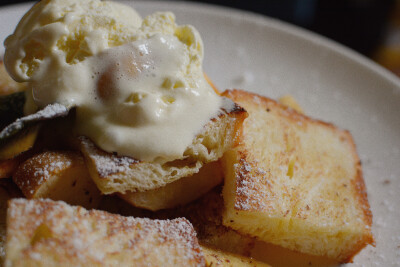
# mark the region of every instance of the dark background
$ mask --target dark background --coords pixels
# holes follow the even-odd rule
[[[220,0],[197,0],[201,2],[226,6],[260,13],[275,18],[292,23],[318,33],[343,44],[369,57],[373,57],[374,54],[383,41],[386,33],[388,22],[393,16],[393,12],[396,2],[395,0],[262,0],[258,1]],[[0,5],[14,4],[27,1],[21,0],[1,0]]]

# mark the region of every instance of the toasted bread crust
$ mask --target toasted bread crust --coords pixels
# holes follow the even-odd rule
[[[17,186],[13,183],[11,179],[0,179],[0,266],[3,266],[5,255],[6,232],[6,223],[7,205],[8,201],[13,198],[17,198],[22,197],[22,194]]]
[[[222,93],[249,111],[249,121],[245,121],[242,143],[223,160],[225,168],[227,172],[223,198],[229,199],[227,210],[224,214],[224,223],[242,232],[251,234],[263,240],[315,255],[326,255],[342,262],[348,262],[359,251],[368,244],[373,244],[374,240],[371,232],[372,216],[369,206],[359,158],[356,149],[353,139],[348,131],[339,129],[332,124],[310,118],[265,97],[239,90],[233,90]],[[307,231],[319,231],[324,224],[317,227],[319,218],[327,220],[327,214],[321,216],[328,211],[332,213],[332,236],[336,241],[327,241],[335,244],[340,240],[333,233],[339,230],[340,235],[354,235],[346,248],[334,247],[339,252],[324,251],[324,245],[319,247],[317,239],[308,247],[303,247],[305,243],[290,236],[284,237],[286,230],[275,231],[283,236],[276,236],[271,232],[279,221],[291,229],[295,227],[299,227],[297,231],[303,231],[298,235],[307,235]],[[296,186],[296,181],[308,183],[309,176],[302,177],[297,175],[310,175],[315,178],[321,177],[321,181],[335,172],[346,173],[351,177],[328,181],[333,190],[326,188],[322,189],[332,195],[328,196],[329,201],[345,201],[337,206],[326,206],[327,211],[319,210],[315,210],[316,207],[323,208],[325,204],[315,205],[317,200],[311,200],[315,207],[307,205],[302,194],[315,194],[310,191],[303,192],[301,188]],[[324,164],[324,160],[329,160],[327,169],[323,166],[314,166],[315,170],[302,171],[301,167],[309,165],[301,139],[314,138],[313,134],[326,134],[331,137],[319,136],[320,140],[331,140],[340,145],[339,152],[330,151],[332,145],[322,147],[319,153],[314,151],[315,163]],[[274,149],[274,141],[269,144],[260,141],[257,136],[257,131],[269,131],[273,138],[275,130],[267,127],[281,127],[275,131],[283,134],[276,137],[287,147]],[[252,224],[249,220],[256,220],[261,224],[262,219],[270,223],[271,229],[265,232],[261,231],[259,236],[247,227],[245,223]],[[344,160],[340,158],[337,164],[326,153],[336,153],[341,156],[347,150],[346,163],[342,166]],[[268,118],[276,119],[276,125],[265,121],[254,121],[255,117],[262,120]],[[342,215],[349,219],[350,228],[340,222]],[[340,205],[344,208],[354,209],[354,214],[349,217],[350,212],[338,210]],[[281,170],[277,166],[287,170],[287,174]],[[281,181],[289,185],[279,185]],[[267,162],[273,163],[273,165],[268,166]],[[339,180],[344,183],[339,186]],[[341,191],[335,193],[333,189]]]
[[[45,151],[29,158],[19,165],[13,176],[14,181],[28,199],[35,198],[49,198],[55,200],[62,200],[70,204],[76,205],[80,205],[87,208],[93,208],[97,206],[100,200],[101,196],[100,192],[90,177],[82,156],[79,152],[73,151]]]
[[[356,196],[359,202],[359,205],[363,210],[364,215],[363,220],[365,224],[371,226],[373,217],[370,209],[365,182],[363,177],[361,161],[357,153],[357,148],[351,133],[347,130],[339,130],[334,124],[309,117],[300,112],[285,105],[284,106],[272,99],[241,90],[227,90],[222,93],[222,95],[236,101],[240,100],[251,101],[256,97],[260,104],[265,106],[265,110],[272,107],[285,110],[278,115],[289,118],[293,124],[303,120],[311,123],[323,125],[338,133],[342,137],[340,137],[343,142],[347,142],[350,147],[349,151],[352,153],[353,158],[356,163],[357,175],[351,182],[356,189],[358,193]],[[245,160],[245,155],[241,155],[240,159]],[[372,243],[375,242],[371,240]]]
[[[248,257],[250,255],[256,241],[256,239],[245,234],[240,233],[234,229],[223,225],[222,218],[224,207],[224,202],[221,194],[222,186],[218,186],[202,197],[184,206],[169,210],[160,211],[154,214],[156,218],[174,218],[185,217],[191,222],[196,232],[200,244],[205,246]]]
[[[217,160],[204,165],[198,173],[191,175],[193,176],[184,177],[163,187],[143,192],[129,192],[125,194],[118,194],[118,196],[134,206],[154,211],[165,209],[169,209],[184,205],[200,197],[222,182],[223,180],[223,176],[220,164]]]
[[[258,105],[263,106],[268,113],[272,108],[276,109],[280,116],[282,116],[288,119],[293,123],[298,123],[296,122],[303,121],[312,122],[317,124],[321,124],[331,128],[333,130],[337,130],[337,127],[331,123],[309,117],[306,115],[286,105],[284,105],[270,98],[242,90],[235,89],[231,90],[227,90],[222,93],[222,96],[228,97],[234,101],[243,102],[241,101],[250,102],[254,102]],[[342,131],[350,133],[346,130],[340,130]],[[308,125],[303,125],[306,127]]]
[[[204,164],[215,161],[222,157],[223,153],[236,145],[242,124],[247,115],[246,111],[242,108],[225,97],[219,115],[211,119],[196,136],[190,146],[188,146],[182,157],[171,161],[167,161],[147,162],[134,159],[130,157],[112,154],[99,149],[91,140],[86,137],[79,137],[80,143],[80,148],[84,156],[91,175],[93,179],[103,194],[143,191],[159,188],[177,180],[197,173]]]
[[[174,266],[205,266],[205,261],[192,227],[188,221],[182,218],[173,220],[154,220],[120,216],[96,210],[88,211],[80,207],[73,207],[61,202],[46,200],[35,200],[15,199],[9,202],[9,208],[7,216],[7,223],[6,266],[47,266],[56,264],[60,266]]]
[[[357,153],[354,153],[355,158],[358,159],[357,168],[357,173],[356,178],[352,182],[352,186],[357,189],[355,190],[359,193],[355,195],[358,201],[358,205],[363,211],[364,216],[362,218],[364,224],[371,228],[372,224],[373,217],[368,200],[367,191],[365,183],[363,178],[361,161],[359,159]],[[364,240],[361,240],[349,255],[343,262],[352,262],[355,255],[356,255],[368,244],[375,246],[375,241],[374,237],[371,232],[370,235],[365,236]],[[353,147],[354,147],[353,151],[356,152],[356,147],[354,142],[352,142]],[[352,139],[351,133],[347,132]]]
[[[83,159],[81,158],[77,159],[75,156],[77,152],[55,152],[45,152],[41,154],[38,154],[28,159],[18,166],[17,170],[13,176],[14,181],[24,194],[28,198],[32,198],[40,187],[40,185],[46,181],[53,173],[56,173],[66,167],[70,167],[76,164],[83,164]],[[54,161],[50,161],[51,158]]]

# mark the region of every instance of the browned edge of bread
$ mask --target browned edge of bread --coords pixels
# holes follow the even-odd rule
[[[283,105],[272,99],[253,93],[236,89],[224,91],[221,95],[229,98],[240,103],[240,99],[247,101],[254,101],[254,97],[259,104],[266,107],[270,106],[282,108],[285,110],[283,116],[294,123],[298,121],[307,121],[326,126],[334,130],[338,128],[331,123],[326,122],[306,116],[287,106]],[[359,205],[362,209],[363,215],[362,219],[365,225],[372,227],[372,215],[367,196],[366,186],[363,177],[361,162],[359,158],[354,140],[352,136],[348,130],[340,130],[342,135],[341,139],[345,140],[346,139],[350,141],[352,156],[357,163],[356,168],[357,174],[351,182],[354,187],[357,191],[359,193],[355,195]],[[375,241],[372,233],[361,243],[355,247],[350,256],[341,262],[352,262],[352,258],[368,244],[375,246]],[[239,154],[240,161],[246,161],[247,153],[244,151]]]

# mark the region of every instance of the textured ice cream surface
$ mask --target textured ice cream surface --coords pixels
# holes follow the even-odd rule
[[[60,60],[70,64],[76,63],[107,48],[118,46],[132,40],[135,31],[141,24],[141,16],[133,9],[117,2],[93,0],[56,0],[48,1],[44,0],[37,3],[21,20],[14,33],[6,39],[5,44],[7,51],[5,59],[8,70],[14,79],[18,81],[28,81],[36,72],[41,64],[50,58],[57,56]]]
[[[32,99],[39,108],[55,103],[77,108],[76,134],[88,136],[101,148],[109,152],[115,152],[142,160],[167,159],[176,159],[182,157],[185,149],[208,121],[218,114],[222,102],[204,78],[202,67],[203,55],[203,44],[200,36],[196,29],[189,25],[177,25],[173,14],[169,12],[160,12],[150,15],[143,19],[131,8],[118,3],[96,0],[51,0],[39,2],[24,16],[13,34],[6,41],[5,65],[16,81],[28,81],[32,91]]]

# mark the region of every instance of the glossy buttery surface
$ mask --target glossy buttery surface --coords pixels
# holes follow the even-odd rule
[[[135,7],[143,16],[161,10],[169,10],[175,13],[179,24],[189,23],[195,26],[201,34],[205,49],[204,70],[221,90],[234,87],[241,88],[274,98],[290,93],[297,99],[308,115],[333,123],[340,127],[350,130],[354,137],[363,165],[364,176],[368,191],[368,195],[374,217],[373,232],[376,238],[376,248],[369,246],[354,258],[354,263],[347,266],[397,266],[400,261],[400,225],[400,210],[397,206],[400,201],[400,170],[398,166],[400,159],[400,80],[372,62],[341,46],[313,34],[274,20],[248,13],[202,5],[174,2],[159,2],[147,1],[135,3]],[[309,266],[309,261],[314,266],[323,266],[323,262],[293,253],[282,251],[275,247],[268,247],[267,251],[262,251],[269,259],[270,265],[281,266]],[[21,5],[0,10],[0,38],[4,39],[14,28],[20,16],[28,9],[30,5]]]

